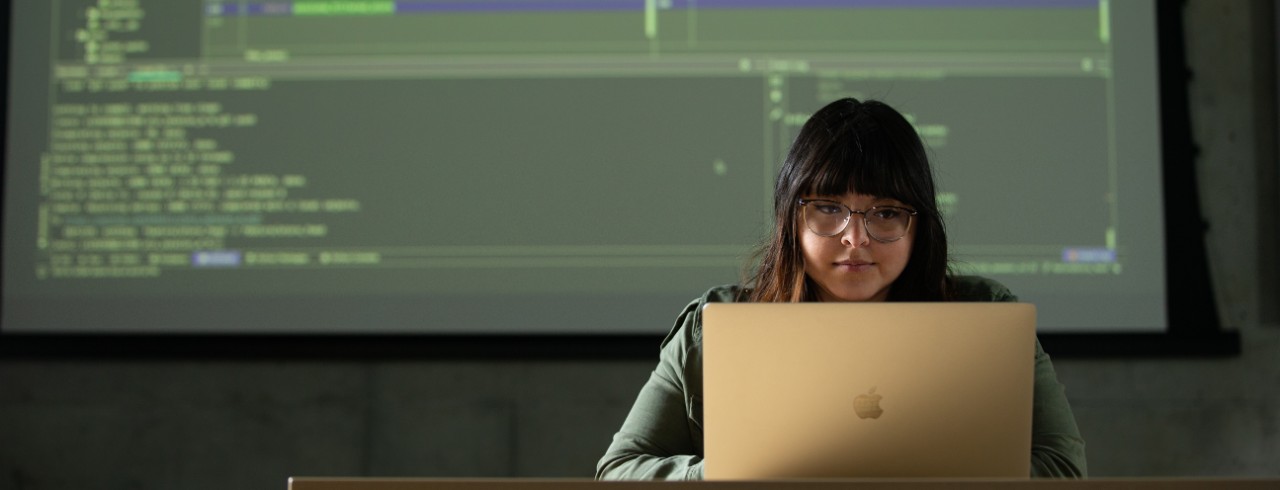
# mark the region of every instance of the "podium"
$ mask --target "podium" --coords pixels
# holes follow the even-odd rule
[[[288,490],[554,490],[762,490],[769,489],[792,490],[882,489],[887,490],[939,490],[948,489],[971,490],[986,489],[1019,490],[1118,490],[1122,489],[1157,490],[1221,489],[1226,490],[1274,490],[1280,488],[1280,478],[1108,478],[1074,480],[1070,479],[1019,479],[1000,480],[978,479],[893,479],[836,480],[716,481],[598,481],[587,479],[495,478],[350,478],[294,477],[288,480]]]

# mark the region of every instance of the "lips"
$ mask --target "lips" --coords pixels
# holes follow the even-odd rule
[[[870,270],[875,264],[874,262],[859,260],[843,260],[834,264],[838,269],[853,272],[860,272]]]

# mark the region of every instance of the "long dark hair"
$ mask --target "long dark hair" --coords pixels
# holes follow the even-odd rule
[[[932,170],[920,138],[911,124],[898,112],[883,102],[845,98],[831,103],[814,113],[801,129],[789,152],[777,178],[774,194],[775,228],[757,252],[758,263],[748,283],[750,300],[761,302],[792,302],[816,300],[815,288],[805,274],[800,241],[799,198],[805,195],[842,195],[849,192],[896,199],[919,212],[913,223],[916,233],[907,265],[890,290],[888,301],[942,301],[947,299],[948,250],[944,224],[938,210]]]

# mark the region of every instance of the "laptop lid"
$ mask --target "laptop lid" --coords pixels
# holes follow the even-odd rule
[[[735,303],[707,305],[703,310],[704,478],[711,479],[837,478],[855,477],[1029,477],[1035,334],[1035,307],[1024,303]]]

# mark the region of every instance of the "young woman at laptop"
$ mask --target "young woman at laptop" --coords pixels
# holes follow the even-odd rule
[[[597,479],[701,479],[703,467],[700,310],[709,302],[906,301],[1016,301],[1009,289],[989,279],[949,274],[946,233],[936,201],[931,167],[916,131],[902,115],[882,102],[840,99],[819,110],[803,125],[780,171],[774,190],[775,229],[760,250],[758,262],[745,286],[715,287],[686,307],[662,345],[660,361],[597,468]],[[1084,446],[1071,410],[1048,356],[1036,343],[1031,463],[1032,476],[1083,477],[1086,472]]]

